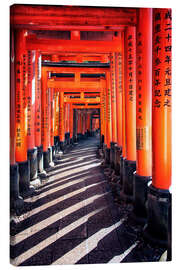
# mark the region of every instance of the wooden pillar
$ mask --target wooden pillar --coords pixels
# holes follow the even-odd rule
[[[16,162],[18,162],[19,168],[19,186],[21,194],[29,194],[30,188],[30,171],[29,162],[27,158],[27,74],[28,76],[27,67],[27,53],[25,49],[25,43],[27,31],[23,30],[17,30],[15,36],[15,81],[16,79],[15,86],[16,97],[15,120],[16,118],[15,129],[16,145],[15,154]]]
[[[129,200],[133,200],[133,174],[136,169],[136,28],[133,26],[127,26],[125,33],[125,129],[126,155],[126,159],[124,159],[124,171],[123,186],[123,190],[124,198]]]
[[[152,119],[151,113],[152,109],[152,37],[152,9],[148,8],[141,8],[138,10],[138,14],[137,37],[137,64],[136,81],[137,85],[136,102],[136,139],[137,137],[136,149],[137,157],[136,172],[134,175],[134,211],[136,218],[146,221],[147,213],[146,209],[147,193],[148,183],[151,179],[152,171],[152,149],[151,145]]]
[[[42,90],[42,138],[41,136],[43,147],[44,166],[45,169],[51,167],[50,152],[49,148],[50,146],[50,104],[50,92],[48,88],[47,87],[47,80],[49,76],[49,74],[43,67],[42,70],[42,76],[41,80]]]
[[[116,79],[115,74],[116,76],[115,67],[116,57],[115,53],[111,53],[113,54],[110,54],[110,71],[111,89],[111,116],[112,138],[110,146],[110,163],[112,168],[115,168],[115,147],[117,143],[117,121],[116,102]]]
[[[148,209],[147,226],[145,234],[150,241],[161,245],[171,250],[171,220],[170,216],[171,208],[171,194],[169,190],[171,183],[171,107],[171,87],[172,81],[171,74],[172,54],[171,56],[172,46],[172,24],[171,9],[153,9],[153,67],[152,96],[152,185],[149,186],[148,193]]]
[[[54,135],[54,142],[56,150],[57,151],[59,151],[60,142],[59,133],[59,124],[60,126],[59,120],[60,112],[59,114],[60,104],[60,93],[57,88],[55,88],[54,92],[55,106],[54,104],[55,108],[55,120]]]
[[[10,61],[11,59],[10,66],[10,117],[10,207],[16,210],[17,212],[17,209],[23,207],[23,200],[21,196],[20,198],[19,191],[19,168],[15,158],[16,140],[16,110],[18,109],[16,106],[16,90],[15,85],[16,81],[15,72],[15,61],[16,63],[15,56],[14,32],[12,29],[10,33],[11,34],[10,39]]]
[[[29,51],[31,50],[27,51],[27,65],[28,75],[27,96],[27,139],[28,155],[28,159],[30,163],[30,179],[31,181],[37,179],[38,166],[37,159],[37,147],[35,147],[35,139],[36,131],[35,127],[36,121],[36,78],[37,74],[36,63],[36,58],[37,56],[36,51]]]
[[[60,117],[60,127],[59,131],[60,137],[59,135],[60,139],[60,148],[63,152],[64,148],[65,136],[64,117],[64,92],[60,91],[60,111],[59,109]]]
[[[112,128],[111,119],[111,88],[110,73],[108,72],[106,73],[107,77],[106,82],[107,86],[106,91],[106,141],[105,158],[105,163],[108,164],[110,163],[110,143],[112,140],[112,131],[111,126]]]

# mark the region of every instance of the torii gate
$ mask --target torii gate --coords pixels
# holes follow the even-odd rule
[[[46,89],[58,89],[60,97],[60,122],[61,127],[59,136],[61,148],[63,148],[64,142],[64,134],[65,136],[64,128],[64,103],[70,103],[74,106],[80,104],[86,105],[86,108],[89,108],[89,104],[92,108],[96,108],[100,106],[100,97],[96,97],[92,99],[88,98],[84,95],[85,92],[92,93],[101,93],[105,91],[106,87],[106,81],[104,77],[96,78],[96,82],[91,78],[85,79],[87,78],[81,78],[81,73],[86,74],[100,74],[109,72],[109,66],[106,65],[105,67],[67,67],[55,66],[57,67],[49,66],[42,66],[42,96],[44,99],[43,105],[46,106],[48,101],[46,93]],[[48,138],[48,133],[49,127],[44,122],[42,129],[42,133],[46,137],[42,138],[43,144],[43,151],[48,153],[48,146],[50,142]],[[61,74],[63,73],[66,72],[70,74],[74,73],[74,80],[72,81],[65,77],[65,82],[62,77],[61,80],[56,79],[48,78],[48,74],[52,73]],[[72,92],[70,93],[76,92],[80,92],[80,97],[72,98],[64,97],[64,93]],[[48,111],[41,108],[44,113],[44,118],[48,123]],[[82,106],[78,105],[82,108]]]

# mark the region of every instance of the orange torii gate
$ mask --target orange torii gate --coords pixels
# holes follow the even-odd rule
[[[48,66],[48,67],[43,66],[42,69],[43,70],[42,74],[42,80],[47,82],[42,89],[42,92],[48,89],[55,89],[56,95],[59,91],[60,99],[60,104],[59,108],[60,112],[60,116],[59,141],[60,149],[64,151],[65,141],[64,108],[65,104],[72,104],[72,110],[74,105],[83,104],[88,104],[87,107],[92,104],[97,105],[92,107],[98,108],[96,107],[100,105],[100,96],[99,97],[94,96],[93,98],[90,98],[91,93],[97,93],[99,96],[101,91],[105,91],[104,90],[106,86],[104,77],[94,78],[97,79],[93,81],[93,78],[85,78],[80,74],[96,74],[104,72],[106,74],[108,67],[104,68],[96,67],[91,68],[91,67],[86,68],[78,67],[52,67]],[[74,74],[73,82],[71,79],[65,78],[65,82],[61,76],[61,78],[55,77],[48,78],[49,74],[63,74],[65,72],[69,74]],[[48,145],[46,144],[47,139],[42,141],[46,143],[43,145],[45,153],[47,151]],[[64,96],[64,92],[67,95],[68,92],[72,93],[71,96]],[[77,96],[77,91],[79,91],[79,96]],[[83,94],[88,92],[88,96]],[[73,92],[75,92],[75,97],[73,96]],[[46,81],[43,77],[46,76]],[[50,135],[46,132],[47,136]],[[73,123],[71,120],[71,126]],[[72,129],[74,128],[70,127],[72,131]],[[56,132],[55,135],[58,136]],[[57,127],[54,128],[57,130]],[[47,161],[46,154],[45,156]],[[57,141],[57,136],[56,138]]]

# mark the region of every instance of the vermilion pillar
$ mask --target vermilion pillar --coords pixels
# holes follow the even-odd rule
[[[78,118],[78,113],[77,109],[73,109],[73,142],[77,142],[77,136],[78,130],[77,132]]]
[[[104,89],[102,99],[103,104],[104,118],[104,137],[103,152],[105,156],[105,151],[107,144],[107,107],[106,109],[107,105],[106,94],[106,89]],[[107,78],[107,73],[106,76]]]
[[[88,110],[87,115],[87,132],[89,136],[90,134],[90,121],[91,121],[90,117],[90,113]]]
[[[77,129],[78,141],[80,139],[81,127],[81,119],[80,114],[81,116],[80,110],[77,110]]]
[[[140,8],[138,11],[138,15],[137,36],[137,59],[136,68],[137,66],[136,79],[137,90],[136,97],[136,138],[137,142],[136,145],[137,153],[136,151],[137,157],[136,172],[134,176],[134,212],[137,217],[135,218],[145,222],[147,215],[146,211],[147,189],[147,183],[151,180],[152,170],[152,162],[151,133],[152,129],[151,128],[152,119],[151,115],[152,105],[152,37],[152,8]]]
[[[100,96],[101,103],[99,104],[101,105],[100,112],[100,124],[101,122],[100,127],[100,137],[101,135],[100,140],[100,146],[102,149],[104,142],[104,135],[105,131],[104,126],[105,122],[104,121],[104,90],[102,87],[101,91]]]
[[[117,144],[115,147],[115,169],[116,175],[120,175],[120,158],[122,154],[122,77],[123,79],[122,72],[122,51],[118,53],[116,53],[115,65],[116,79],[116,103],[117,129]],[[122,32],[121,34],[121,44],[123,43]]]
[[[35,136],[36,128],[35,130],[36,118],[35,109],[36,103],[36,71],[37,73],[36,64],[36,58],[37,56],[35,51],[27,51],[27,62],[28,76],[27,97],[27,137],[28,155],[28,159],[30,162],[30,179],[31,181],[36,179],[38,170],[37,164],[37,147],[35,147]],[[36,183],[37,185],[37,180]]]
[[[70,142],[72,145],[73,141],[73,106],[71,102],[70,104],[70,111],[69,122],[69,126],[70,138]]]
[[[66,129],[67,139],[67,143],[70,144],[70,105],[68,102],[67,104],[66,119]]]
[[[126,128],[125,121],[126,123],[125,114],[125,91],[126,93],[125,86],[125,40],[124,39],[125,35],[123,31],[122,34],[122,44],[121,48],[122,58],[122,156],[120,158],[120,184],[122,185],[123,180],[124,168],[124,161],[126,158],[126,131],[125,126]]]
[[[118,147],[122,148],[122,70],[122,52],[116,54],[116,60],[115,64],[116,68],[115,67],[116,77],[116,106],[117,126],[117,143]]]
[[[60,140],[59,137],[59,114],[60,116],[59,112],[60,104],[60,98],[59,100],[60,93],[56,87],[54,91],[55,109],[55,120],[54,135],[54,142],[56,149],[56,151],[59,151]]]
[[[50,136],[49,148],[50,154],[50,165],[53,166],[54,166],[53,160],[55,159],[55,154],[54,137],[54,109],[55,111],[54,104],[54,88],[49,88],[49,120]]]
[[[42,129],[41,138],[43,146],[44,167],[46,169],[50,167],[50,153],[49,149],[50,143],[50,126],[49,128],[50,122],[50,117],[49,112],[50,114],[49,107],[49,90],[47,87],[47,81],[49,74],[43,67],[42,70],[42,76],[41,80],[42,90]]]
[[[115,53],[111,53],[113,54],[110,54],[110,71],[111,89],[111,114],[112,132],[112,137],[110,155],[110,159],[111,167],[114,168],[115,166],[115,145],[117,142],[117,125],[116,118],[117,120],[116,103],[116,79],[115,74],[116,76],[115,67],[116,57]]]
[[[64,118],[64,92],[60,91],[60,107],[59,111],[60,119],[60,124],[59,131],[60,137],[59,135],[60,139],[60,148],[63,152],[64,149],[65,135]]]
[[[172,54],[171,56],[172,46],[172,24],[171,9],[153,9],[153,70],[152,99],[152,184],[148,190],[148,219],[146,232],[150,241],[155,241],[155,242],[171,249],[171,235],[170,226],[171,222],[170,218],[171,200],[171,195],[169,191],[171,183],[171,94],[171,87],[172,81],[171,74]]]
[[[30,175],[30,171],[29,162],[27,159],[27,73],[27,53],[25,49],[25,41],[27,33],[25,30],[17,30],[15,37],[15,77],[16,81],[15,85],[16,97],[16,105],[15,112],[16,122],[15,126],[16,132],[16,149],[15,154],[16,162],[18,162],[19,168],[19,180],[20,190],[23,194],[29,191]]]
[[[10,207],[16,210],[17,208],[21,208],[23,205],[23,201],[21,197],[19,195],[19,169],[15,159],[16,138],[16,128],[15,130],[16,122],[16,101],[15,82],[16,78],[15,77],[15,65],[14,36],[14,32],[15,31],[11,30],[10,49],[10,61],[11,59],[10,68],[10,74],[11,78],[10,83]]]
[[[50,120],[50,145],[53,146],[54,146],[54,128],[55,124],[54,121],[55,123],[54,114],[55,109],[54,102],[54,88],[51,88],[50,91],[50,117],[51,115]]]
[[[105,164],[109,164],[110,162],[110,143],[112,139],[111,119],[111,87],[110,74],[108,71],[106,74],[106,107],[106,141],[105,158]]]
[[[133,194],[133,173],[136,169],[136,28],[132,26],[126,27],[125,36],[125,130],[126,154],[126,158],[124,161],[124,169],[123,188],[124,198],[132,200]]]
[[[34,125],[35,143],[35,147],[37,147],[37,167],[38,175],[41,177],[46,177],[46,172],[44,171],[43,154],[43,148],[41,140],[41,55],[39,51],[36,51],[35,54],[35,121]]]
[[[36,50],[35,65],[35,101],[35,145],[36,147],[40,147],[41,145],[41,54],[37,51]]]

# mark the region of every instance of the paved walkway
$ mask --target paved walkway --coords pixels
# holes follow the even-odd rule
[[[34,196],[25,200],[25,209],[24,214],[15,218],[15,223],[12,223],[11,230],[11,263],[15,265],[38,265],[61,264],[81,264],[104,263],[116,263],[130,261],[153,261],[153,255],[149,256],[142,255],[142,247],[139,249],[140,238],[137,236],[139,231],[128,225],[126,221],[126,215],[131,206],[125,205],[120,205],[115,204],[109,183],[106,179],[100,164],[100,160],[96,158],[96,154],[98,138],[94,137],[83,140],[70,151],[63,156],[61,163],[48,173],[48,182],[36,190]]]

